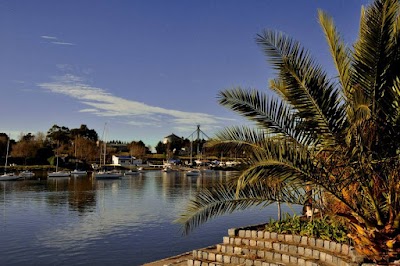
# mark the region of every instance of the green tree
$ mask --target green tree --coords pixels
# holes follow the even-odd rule
[[[273,201],[284,201],[295,202],[307,198],[306,186],[312,189],[313,195],[319,195],[320,209],[330,216],[342,219],[347,223],[357,250],[375,261],[381,262],[396,258],[400,251],[400,187],[399,183],[400,163],[400,135],[400,33],[399,0],[377,0],[362,9],[358,39],[351,48],[346,45],[337,30],[331,17],[322,11],[318,12],[320,24],[325,35],[338,75],[332,80],[300,43],[277,31],[266,30],[257,36],[257,42],[276,71],[276,78],[270,81],[270,87],[277,96],[254,90],[236,88],[219,92],[219,103],[255,122],[259,128],[236,127],[228,128],[217,134],[214,144],[231,149],[244,150],[250,159],[250,166],[233,180],[233,184],[200,192],[190,203],[187,210],[179,220],[189,229],[217,215],[259,204],[268,204]],[[275,194],[267,193],[273,191],[269,181],[283,184],[284,189]],[[231,193],[223,193],[223,189],[228,189]]]
[[[53,125],[48,131],[47,134],[47,138],[51,141],[49,142],[64,144],[68,144],[70,140],[70,131],[68,127],[64,127],[64,126],[61,127],[57,125]]]
[[[88,126],[83,124],[79,127],[81,128],[75,128],[70,130],[70,134],[72,139],[73,139],[78,136],[91,140],[95,142],[98,140],[98,136],[97,132],[93,129],[90,129],[87,127]]]

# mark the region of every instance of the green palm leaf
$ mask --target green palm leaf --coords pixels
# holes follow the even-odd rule
[[[183,224],[183,229],[186,234],[196,227],[212,218],[237,211],[246,209],[252,206],[260,206],[265,207],[279,200],[287,203],[296,204],[302,204],[304,201],[304,196],[288,184],[278,184],[274,187],[268,185],[264,182],[259,182],[250,187],[241,190],[237,195],[235,186],[229,186],[220,184],[210,189],[203,189],[191,200],[187,207],[185,212],[175,221],[182,224]]]
[[[392,90],[393,82],[399,75],[398,67],[400,62],[399,59],[400,47],[398,26],[398,20],[399,2],[396,0],[375,1],[368,9],[364,9],[364,13],[362,17],[360,29],[360,36],[354,47],[354,70],[352,84],[358,84],[362,88],[371,100],[371,110],[374,115],[380,112],[384,113],[390,117],[393,113],[393,103],[399,100],[398,95],[394,94]]]
[[[278,70],[279,78],[286,85],[279,88],[284,89],[281,93],[287,97],[287,101],[297,110],[297,115],[306,121],[308,128],[322,137],[322,141],[331,144],[341,140],[340,133],[344,120],[344,109],[340,102],[338,92],[322,70],[320,66],[315,63],[307,51],[297,42],[281,33],[267,30],[258,36],[257,42],[268,57],[268,60],[274,68]]]
[[[251,120],[256,122],[259,127],[264,129],[265,132],[292,138],[293,140],[306,145],[310,145],[313,140],[297,127],[300,122],[300,120],[292,107],[281,101],[273,97],[267,98],[267,94],[253,90],[244,90],[240,88],[235,88],[237,89],[226,90],[219,93],[219,103],[235,111]]]

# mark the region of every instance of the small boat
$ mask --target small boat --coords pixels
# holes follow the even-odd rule
[[[128,172],[127,170],[124,174],[125,176],[129,176],[136,175],[140,174],[140,171],[138,170],[129,170]]]
[[[119,179],[122,175],[123,174],[119,171],[113,170],[111,171],[99,171],[94,173],[94,177],[97,179]]]
[[[191,169],[193,170],[189,170],[186,172],[186,176],[199,176],[201,173],[199,169]]]
[[[68,177],[72,174],[68,171],[56,171],[54,172],[49,172],[47,176],[50,177]]]
[[[87,175],[87,171],[75,169],[76,170],[71,171],[70,175],[71,174],[73,176],[82,176]]]
[[[7,163],[9,151],[10,138],[8,138],[7,145],[6,157],[5,162],[4,170],[4,174],[0,176],[0,181],[12,181],[21,178],[13,173],[8,173],[6,172],[7,168]]]
[[[103,144],[104,148],[102,149],[101,145],[100,148],[100,162],[99,171],[93,172],[93,176],[97,179],[101,180],[104,179],[119,179],[123,175],[120,171],[113,169],[115,170],[107,170],[106,167],[106,151],[107,147],[106,142],[106,138],[105,138],[107,127],[107,123],[105,123],[103,131],[103,136],[104,136],[103,140]],[[104,166],[102,168],[102,156],[103,158],[103,164]]]
[[[57,148],[56,161],[56,168],[54,172],[50,172],[46,175],[49,177],[68,177],[70,176],[70,172],[68,171],[58,171],[59,158],[58,154],[58,150]]]
[[[25,170],[19,173],[19,177],[24,178],[29,178],[35,176],[35,172],[34,174],[33,172],[28,170]]]
[[[2,175],[0,175],[0,181],[11,181],[20,179],[20,176],[18,176],[13,173],[5,173]]]

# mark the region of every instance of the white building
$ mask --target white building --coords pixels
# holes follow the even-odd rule
[[[112,162],[114,165],[127,166],[131,166],[142,165],[142,159],[138,159],[132,156],[119,156],[113,155],[112,158]]]

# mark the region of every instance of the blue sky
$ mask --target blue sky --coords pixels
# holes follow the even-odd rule
[[[255,36],[266,28],[282,31],[303,43],[312,53],[316,60],[334,76],[328,49],[317,19],[317,9],[321,8],[332,16],[345,41],[352,44],[357,35],[361,5],[371,1],[341,0],[265,0],[261,1],[215,0],[186,1],[182,0],[118,0],[114,1],[44,0],[33,1],[11,0],[1,0],[0,5],[0,87],[2,102],[0,106],[0,132],[10,133],[15,140],[21,132],[26,133],[46,132],[54,124],[77,129],[82,123],[101,134],[106,121],[108,126],[108,138],[126,141],[139,140],[153,146],[164,137],[172,133],[184,137],[189,137],[199,123],[204,132],[210,137],[222,127],[246,123],[239,116],[218,104],[216,99],[219,91],[237,86],[267,90],[268,81],[274,74],[261,51],[255,43]]]

